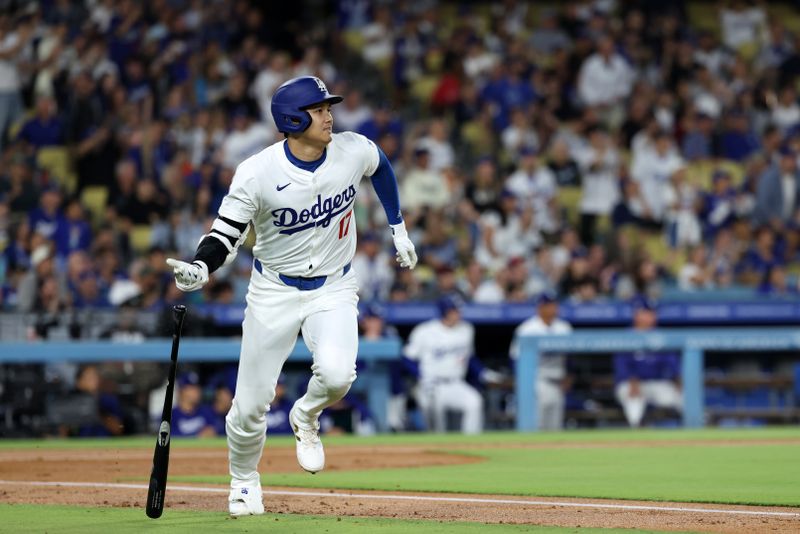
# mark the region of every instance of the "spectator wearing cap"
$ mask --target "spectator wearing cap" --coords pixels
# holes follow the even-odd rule
[[[417,214],[426,208],[432,208],[437,209],[445,207],[451,200],[443,175],[432,168],[430,150],[425,146],[417,145],[413,152],[413,163],[407,174],[401,180],[401,192],[404,208],[413,214]]]
[[[616,353],[613,358],[616,397],[623,409],[627,422],[631,427],[638,428],[641,424],[648,406],[673,409],[678,412],[682,411],[683,401],[679,383],[680,375],[680,356],[674,352],[665,353],[648,350],[643,350],[633,353]],[[644,298],[636,298],[632,304],[633,316],[633,329],[640,332],[652,330],[657,324],[657,309],[654,301]]]
[[[780,229],[785,223],[794,218],[798,207],[798,194],[800,194],[800,172],[798,172],[796,154],[788,147],[783,147],[778,165],[771,165],[758,180],[756,191],[756,203],[753,214],[753,224],[758,225],[770,224]]]
[[[540,355],[536,384],[536,394],[539,429],[546,430],[557,430],[563,428],[565,400],[565,393],[571,386],[571,381],[567,374],[566,355],[548,353]],[[523,322],[516,328],[510,350],[510,357],[516,361],[519,357],[519,340],[520,336],[567,335],[572,332],[572,325],[558,317],[559,310],[558,295],[552,291],[545,291],[538,296],[536,314]]]
[[[530,147],[524,147],[519,153],[519,163],[514,172],[506,178],[505,187],[518,198],[520,210],[532,209],[536,226],[543,233],[552,234],[559,230],[560,223],[557,199],[557,186],[554,173],[546,164],[535,149]]]
[[[593,244],[597,238],[595,229],[599,218],[609,216],[619,199],[619,177],[620,159],[618,150],[605,130],[599,127],[595,126],[588,129],[587,134],[589,144],[577,153],[576,158],[583,178],[580,205],[580,235],[582,243],[586,246]]]
[[[382,301],[387,299],[394,278],[393,259],[381,245],[380,238],[373,232],[366,232],[358,241],[358,249],[352,261],[352,268],[358,281],[359,291],[359,298],[365,301]]]
[[[218,435],[215,429],[215,416],[212,407],[202,402],[203,391],[200,382],[199,375],[195,372],[188,372],[180,375],[177,382],[178,388],[178,398],[172,413],[172,435],[179,437],[210,437]]]
[[[440,316],[415,326],[404,349],[404,356],[417,364],[418,385],[416,391],[417,402],[425,414],[430,429],[440,432],[446,431],[447,411],[461,412],[460,430],[464,433],[473,434],[482,432],[484,423],[484,402],[481,393],[466,381],[471,364],[485,380],[497,379],[497,373],[484,369],[474,357],[474,326],[461,318],[461,299],[443,297],[436,303]]]

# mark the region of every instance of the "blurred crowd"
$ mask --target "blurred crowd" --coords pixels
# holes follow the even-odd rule
[[[594,0],[532,5],[514,0],[486,3],[345,1],[270,8],[244,0],[44,0],[7,3],[0,16],[0,301],[2,310],[43,313],[123,305],[152,311],[175,302],[242,303],[252,263],[246,249],[200,293],[180,294],[164,261],[168,254],[189,259],[214,217],[239,162],[281,138],[270,121],[270,97],[281,82],[298,75],[316,74],[346,100],[333,108],[335,129],[359,131],[379,144],[397,171],[403,209],[422,264],[414,272],[396,270],[382,207],[366,182],[356,204],[359,246],[354,264],[364,301],[428,301],[453,292],[472,302],[530,301],[550,289],[577,303],[642,294],[657,298],[668,287],[687,291],[746,287],[766,295],[796,295],[800,233],[800,111],[796,82],[800,67],[800,38],[789,27],[793,5],[734,1],[697,7],[678,2]]]

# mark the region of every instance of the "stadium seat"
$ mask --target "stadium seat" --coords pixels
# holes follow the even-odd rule
[[[439,83],[440,80],[438,76],[423,76],[412,83],[410,91],[413,98],[426,105],[430,103],[434,91]]]
[[[104,218],[108,195],[108,188],[104,186],[91,186],[85,188],[81,194],[81,201],[84,206],[89,212],[93,222],[96,225],[102,224]]]
[[[41,147],[37,152],[37,165],[48,172],[51,176],[57,180],[65,191],[70,194],[75,191],[77,184],[77,176],[72,169],[72,162],[67,148],[62,146]]]
[[[151,245],[152,227],[148,225],[134,225],[131,230],[130,237],[130,244],[132,249],[139,254],[146,252]]]
[[[360,53],[364,47],[365,41],[363,33],[359,30],[348,30],[343,32],[343,39],[348,48],[353,51]]]
[[[557,198],[559,203],[566,213],[567,220],[574,226],[577,227],[579,220],[579,206],[582,194],[582,189],[578,186],[563,186],[558,188]]]

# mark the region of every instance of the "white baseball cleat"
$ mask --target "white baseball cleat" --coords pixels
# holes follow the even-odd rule
[[[315,421],[314,425],[310,426],[304,426],[295,421],[294,407],[290,410],[289,417],[289,421],[296,438],[296,454],[298,462],[303,469],[313,474],[324,469],[325,461],[325,453],[319,435],[319,420]]]
[[[256,487],[250,487],[232,488],[229,495],[229,514],[233,517],[264,514],[264,506],[262,496],[262,490],[260,484]]]

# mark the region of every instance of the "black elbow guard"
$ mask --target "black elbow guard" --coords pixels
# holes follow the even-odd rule
[[[227,247],[221,241],[215,237],[207,236],[199,243],[194,259],[196,261],[202,261],[207,265],[209,274],[215,271],[222,266],[229,252]]]

